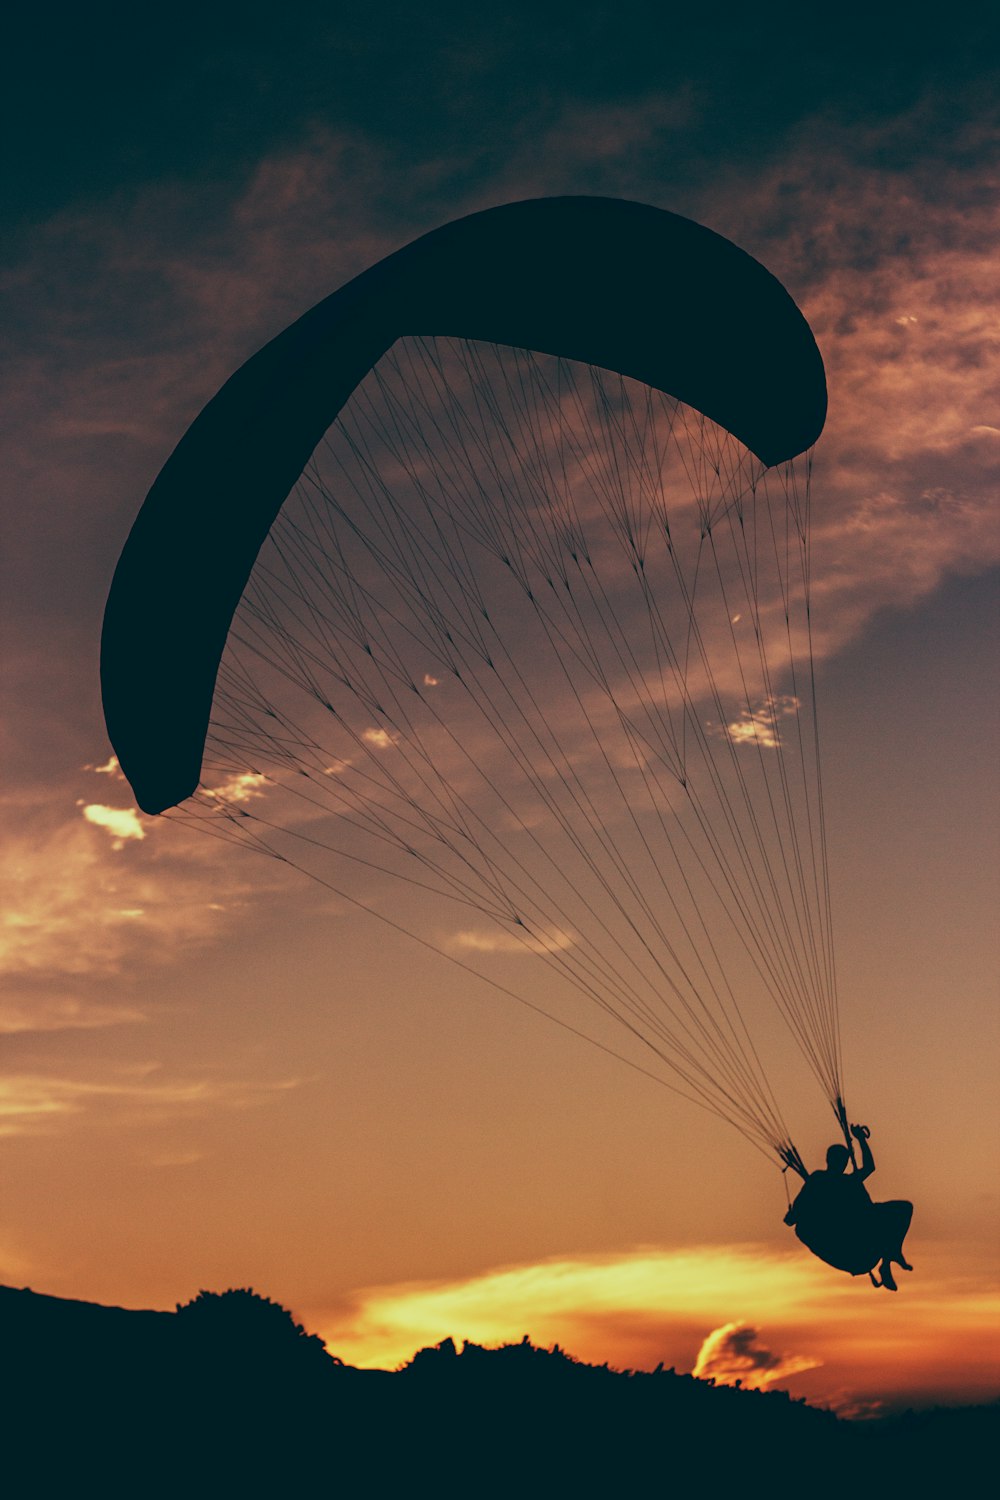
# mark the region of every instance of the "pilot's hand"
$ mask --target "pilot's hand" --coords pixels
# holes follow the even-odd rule
[[[853,1123],[850,1127],[850,1134],[859,1140],[866,1139],[870,1136],[870,1131],[867,1126]]]
[[[782,1220],[787,1225],[791,1226],[794,1222],[794,1216],[793,1212],[790,1208]]]

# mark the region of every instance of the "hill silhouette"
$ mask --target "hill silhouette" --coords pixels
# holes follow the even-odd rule
[[[491,1350],[466,1342],[460,1353],[452,1339],[419,1352],[398,1372],[358,1370],[335,1358],[280,1305],[245,1288],[201,1295],[173,1312],[127,1311],[0,1286],[0,1337],[12,1393],[6,1406],[5,1474],[22,1476],[10,1494],[234,1495],[626,1495],[788,1490],[820,1496],[848,1487],[853,1495],[884,1494],[901,1484],[926,1495],[983,1471],[994,1450],[997,1406],[929,1411],[854,1423],[780,1393],[717,1386],[671,1370],[632,1372],[585,1364],[558,1348],[540,1349],[527,1340]]]

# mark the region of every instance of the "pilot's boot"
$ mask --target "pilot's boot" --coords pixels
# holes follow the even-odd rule
[[[879,1267],[879,1271],[881,1279],[881,1285],[886,1289],[892,1291],[897,1291],[897,1285],[893,1277],[890,1263],[888,1259],[883,1259]]]

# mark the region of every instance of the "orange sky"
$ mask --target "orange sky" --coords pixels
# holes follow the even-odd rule
[[[8,638],[12,717],[5,749],[0,1112],[6,1175],[0,1282],[114,1304],[169,1307],[205,1289],[247,1284],[287,1305],[346,1360],[390,1366],[446,1334],[488,1343],[528,1335],[600,1363],[692,1369],[709,1335],[723,1379],[739,1343],[763,1352],[774,1384],[850,1409],[897,1399],[988,1399],[1000,1386],[989,1338],[1000,1299],[997,1058],[996,497],[997,414],[984,395],[995,384],[996,210],[979,132],[961,137],[977,167],[966,179],[933,150],[918,105],[896,124],[925,143],[920,160],[873,149],[872,126],[809,116],[745,170],[694,171],[666,193],[660,150],[698,101],[657,93],[623,103],[569,104],[469,187],[430,188],[387,223],[376,208],[410,180],[375,138],[318,129],[261,151],[207,228],[200,194],[181,179],[140,184],[126,201],[96,194],[47,218],[17,283],[41,320],[14,372],[17,612]],[[873,1127],[874,1196],[913,1198],[912,1273],[895,1298],[819,1266],[784,1229],[781,1176],[728,1128],[288,872],[138,815],[110,760],[97,697],[97,637],[111,569],[142,495],[189,419],[240,359],[320,296],[415,232],[487,203],[553,190],[622,193],[687,213],[733,237],[783,278],[813,324],[828,367],[832,408],[815,475],[815,609],[832,877],[849,1107]],[[834,1128],[820,1097],[790,1076],[783,1096],[801,1151],[816,1163]],[[488,955],[489,973],[527,993],[522,957]]]
[[[649,1246],[623,1254],[546,1260],[534,1265],[501,1267],[459,1282],[412,1283],[364,1289],[335,1311],[310,1314],[331,1348],[351,1363],[392,1369],[415,1348],[437,1341],[458,1326],[473,1341],[488,1345],[518,1337],[519,1326],[544,1346],[557,1343],[584,1359],[600,1364],[613,1347],[617,1363],[633,1368],[653,1368],[658,1361],[681,1370],[693,1369],[707,1337],[717,1328],[749,1327],[756,1331],[750,1346],[773,1354],[764,1382],[824,1404],[875,1403],[903,1394],[915,1400],[943,1390],[967,1400],[992,1399],[998,1373],[994,1335],[1000,1296],[986,1269],[961,1263],[961,1247],[942,1245],[924,1251],[919,1280],[907,1285],[906,1299],[868,1296],[868,1279],[832,1278],[809,1257],[764,1246],[715,1244],[671,1250]],[[724,1345],[703,1352],[700,1374],[752,1383],[748,1371]]]

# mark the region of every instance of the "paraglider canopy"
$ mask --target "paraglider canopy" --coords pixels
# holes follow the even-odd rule
[[[535,350],[616,371],[675,397],[722,426],[769,466],[791,459],[815,442],[825,418],[826,394],[822,362],[807,323],[779,282],[754,259],[720,236],[684,218],[642,204],[599,198],[553,198],[504,205],[445,225],[383,260],[305,314],[239,369],[198,417],[163,469],[140,512],[118,565],[107,607],[102,648],[104,704],[111,741],[142,809],[155,814],[189,797],[198,783],[215,682],[229,627],[262,541],[317,443],[364,376],[395,341],[405,335],[445,335]]]

